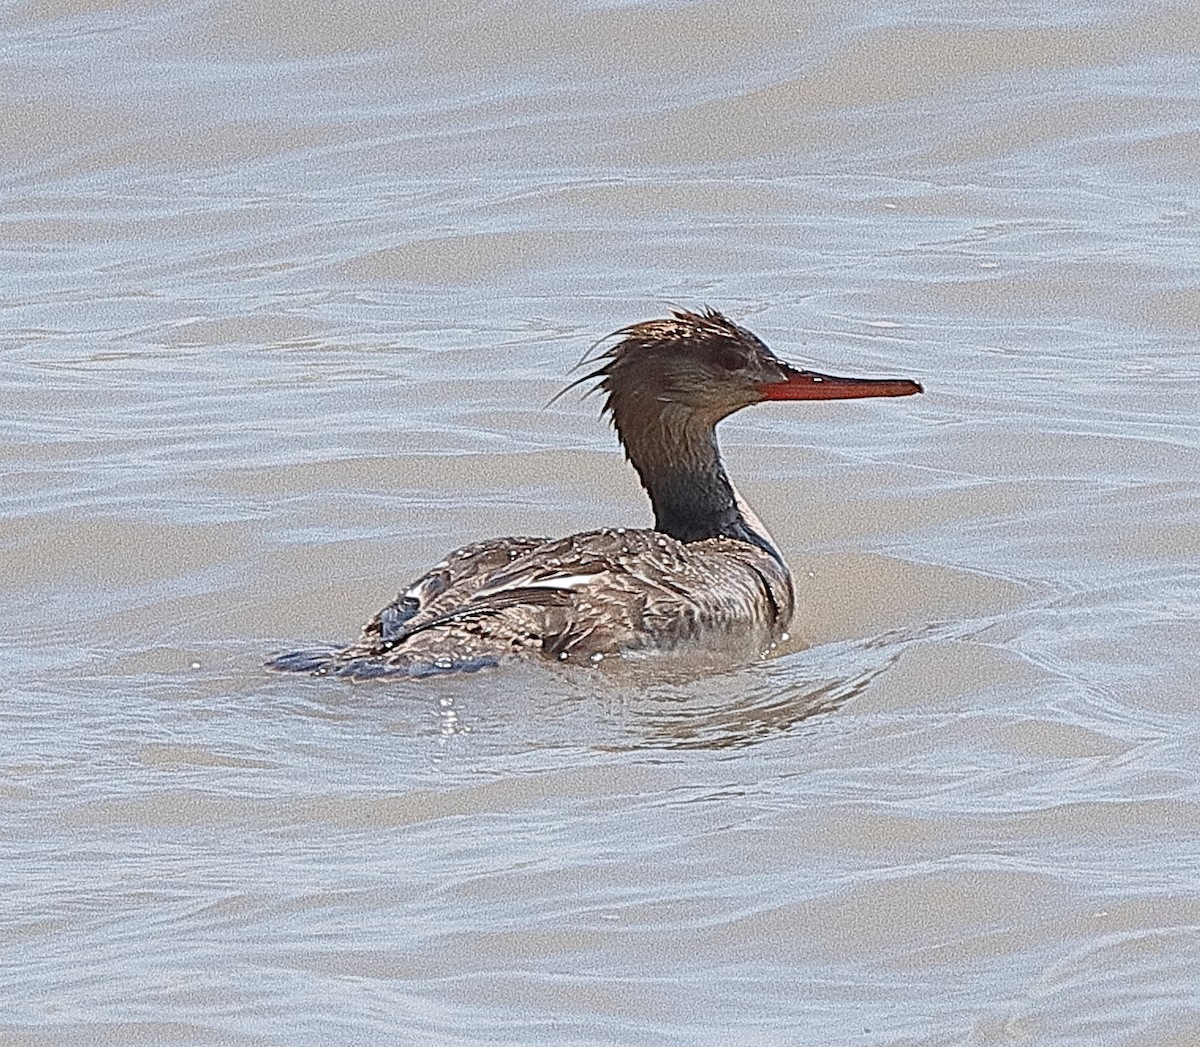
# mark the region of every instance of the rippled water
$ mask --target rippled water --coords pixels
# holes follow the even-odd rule
[[[1200,18],[1193,4],[813,4],[599,3],[354,5],[36,1],[0,6],[0,413],[3,726],[0,1038],[5,1044],[483,1044],[1194,1045],[1200,1024],[1198,352],[1200,321]],[[532,672],[358,686],[266,674],[264,656],[307,640],[346,639],[409,579],[449,549],[482,536],[649,522],[645,501],[591,402],[544,405],[597,336],[674,304],[721,306],[788,357],[847,373],[912,375],[928,390],[914,401],[764,406],[722,426],[730,469],[792,560],[802,606],[790,648],[766,664],[689,683],[640,674]]]

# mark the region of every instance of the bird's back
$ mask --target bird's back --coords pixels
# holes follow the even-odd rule
[[[345,648],[295,652],[277,657],[269,664],[276,669],[359,678],[392,675],[420,676],[480,669],[513,659],[589,664],[626,653],[731,645],[757,653],[779,637],[793,616],[792,582],[785,566],[760,547],[730,538],[711,538],[686,544],[656,530],[616,528],[582,533],[559,539],[501,538],[468,545],[450,554],[372,619],[355,642]]]

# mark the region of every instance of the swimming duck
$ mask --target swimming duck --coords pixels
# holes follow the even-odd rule
[[[654,528],[605,528],[560,538],[504,537],[480,541],[454,551],[424,574],[364,626],[359,638],[347,646],[281,654],[266,664],[276,670],[359,679],[393,675],[418,677],[491,668],[515,660],[592,665],[607,658],[717,648],[752,661],[785,636],[794,611],[794,590],[787,562],[766,529],[730,482],[722,462],[715,429],[721,420],[743,408],[765,402],[912,395],[923,391],[918,383],[904,379],[845,378],[792,367],[775,356],[759,338],[715,310],[675,310],[670,317],[632,324],[613,333],[611,346],[589,360],[598,366],[566,389],[591,381],[653,506]]]

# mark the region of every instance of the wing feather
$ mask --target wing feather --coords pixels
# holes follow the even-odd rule
[[[792,586],[786,570],[759,547],[724,537],[685,544],[651,529],[606,529],[558,539],[506,538],[477,543],[455,551],[415,582],[365,626],[358,640],[335,655],[322,671],[361,677],[401,672],[411,675],[480,667],[523,652],[565,661],[583,661],[643,648],[665,648],[718,636],[766,638],[781,632],[792,615]]]

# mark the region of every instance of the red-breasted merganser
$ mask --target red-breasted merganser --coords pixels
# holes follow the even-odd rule
[[[594,380],[620,440],[651,501],[655,516],[654,529],[607,528],[558,539],[507,537],[478,542],[452,552],[367,623],[358,639],[347,647],[286,653],[267,663],[273,669],[360,679],[388,675],[419,676],[479,670],[516,659],[586,664],[629,653],[717,647],[742,653],[743,662],[759,656],[783,636],[795,609],[792,579],[783,555],[725,474],[715,433],[716,423],[742,408],[767,401],[903,396],[922,392],[922,386],[911,380],[844,378],[798,369],[781,361],[753,334],[712,309],[699,313],[677,309],[671,318],[637,323],[615,332],[616,344],[591,360],[600,366],[570,386]]]

